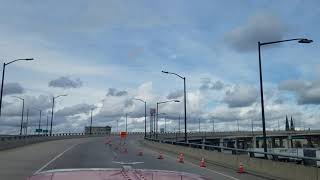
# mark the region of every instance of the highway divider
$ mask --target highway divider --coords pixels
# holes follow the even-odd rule
[[[52,134],[51,136],[47,134],[33,135],[23,136],[4,135],[0,136],[0,151],[3,150],[20,147],[23,146],[36,143],[48,141],[75,138],[80,138],[97,137],[101,137],[111,135],[119,135],[119,133],[113,132],[111,133],[95,133],[91,134],[81,133],[64,133]],[[141,135],[144,133],[142,132],[128,132],[129,135]]]
[[[177,156],[182,152],[185,156],[186,160],[190,159],[198,161],[202,158],[206,159],[207,164],[214,164],[238,170],[240,162],[242,164],[246,172],[266,177],[273,179],[302,180],[320,180],[320,169],[316,167],[313,167],[290,163],[276,161],[257,158],[252,158],[244,154],[228,154],[216,151],[208,150],[197,148],[193,148],[189,146],[174,145],[172,144],[164,143],[161,141],[156,142],[149,139],[142,142],[144,146],[163,152],[167,152],[172,154],[176,154]]]

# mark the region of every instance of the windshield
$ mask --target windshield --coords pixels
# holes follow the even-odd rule
[[[156,1],[86,0],[48,1],[35,0],[31,1],[2,1],[0,8],[0,54],[2,65],[0,100],[0,179],[20,180],[101,179],[219,179],[316,179],[320,176],[318,168],[320,164],[318,105],[320,101],[319,85],[319,31],[320,3],[316,1],[247,1],[182,1],[166,0]]]

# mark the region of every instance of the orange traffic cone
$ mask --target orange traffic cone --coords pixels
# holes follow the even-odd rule
[[[202,156],[200,163],[200,167],[206,167],[205,161],[203,157]]]
[[[244,173],[244,167],[241,161],[239,163],[239,169],[238,173],[241,173],[239,174]]]
[[[140,150],[139,149],[138,156],[143,156],[143,152],[144,151]]]
[[[180,163],[184,163],[184,155],[181,153],[180,153],[178,162]]]
[[[160,153],[158,157],[158,159],[164,159],[164,158],[161,152]]]

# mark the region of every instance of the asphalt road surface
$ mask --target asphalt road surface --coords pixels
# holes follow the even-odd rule
[[[0,151],[0,180],[23,180],[34,173],[42,171],[54,169],[79,168],[122,168],[124,163],[130,163],[130,166],[137,169],[154,169],[176,171],[198,174],[213,180],[235,180],[239,179],[254,180],[264,179],[263,178],[248,174],[239,174],[233,170],[230,169],[212,165],[208,168],[201,168],[198,163],[192,163],[185,158],[185,163],[177,163],[178,158],[171,154],[163,154],[164,159],[157,159],[160,153],[140,146],[139,140],[143,138],[140,136],[132,136],[123,141],[118,137],[114,137],[110,139],[108,137],[98,138],[69,139],[35,144],[10,150]],[[138,156],[139,149],[143,151],[143,156]],[[113,145],[109,145],[105,143],[108,139]]]

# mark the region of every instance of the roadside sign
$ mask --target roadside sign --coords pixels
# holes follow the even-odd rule
[[[36,129],[36,132],[42,132],[42,129]]]
[[[48,132],[48,130],[44,130],[41,132],[46,133]]]
[[[121,138],[125,138],[127,136],[127,132],[120,132],[120,136]]]

